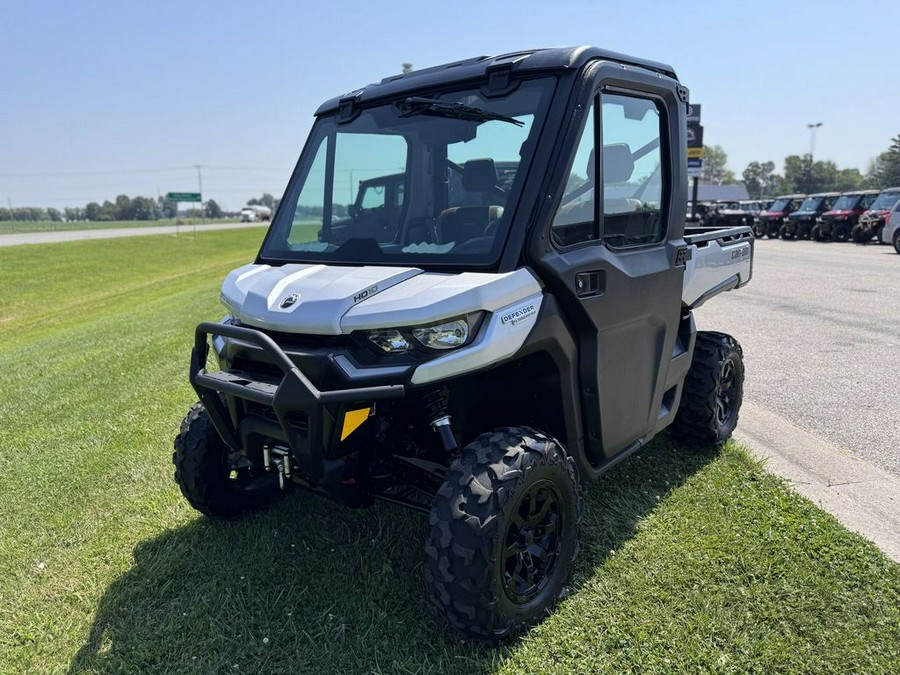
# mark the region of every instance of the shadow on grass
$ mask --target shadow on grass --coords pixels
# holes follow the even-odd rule
[[[421,571],[427,518],[387,505],[355,511],[298,491],[269,511],[238,522],[216,522],[201,518],[136,546],[133,567],[105,590],[87,641],[73,659],[69,672],[268,672],[360,673],[365,672],[489,672],[495,670],[515,644],[494,649],[466,640],[451,632],[429,602]],[[584,551],[577,567],[572,591],[598,571],[607,556],[635,535],[638,523],[668,493],[716,456],[712,451],[692,453],[676,449],[663,437],[585,487],[586,507],[582,535]]]

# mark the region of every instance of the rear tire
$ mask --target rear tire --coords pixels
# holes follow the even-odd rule
[[[195,403],[191,408],[181,424],[180,432],[174,441],[173,463],[175,467],[175,478],[184,496],[195,509],[208,516],[216,518],[235,518],[245,513],[263,508],[282,495],[276,473],[266,473],[261,465],[253,464],[225,445],[213,426],[205,407],[200,403]]]
[[[737,424],[743,393],[744,367],[741,347],[733,337],[723,333],[702,331],[697,333],[692,363],[684,382],[680,405],[675,419],[669,430],[673,438],[678,443],[693,446],[720,446],[729,439]]]
[[[900,228],[894,233],[892,242],[896,253],[900,254]]]
[[[514,636],[542,618],[560,598],[578,552],[578,525],[583,507],[575,462],[555,439],[527,427],[514,427],[483,434],[467,446],[451,467],[435,498],[430,517],[430,532],[426,545],[426,580],[436,605],[453,627],[474,638],[493,642]]]
[[[828,241],[828,237],[825,234],[823,230],[820,226],[817,225],[812,228],[811,233],[812,239],[818,242],[823,242]]]

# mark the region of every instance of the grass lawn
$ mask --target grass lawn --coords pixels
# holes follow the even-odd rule
[[[0,234],[79,230],[142,227],[152,227],[176,224],[176,219],[163,219],[152,221],[84,221],[66,222],[44,221],[16,221],[0,220]],[[206,222],[202,219],[182,218],[181,223],[185,225],[202,224]],[[238,222],[238,218],[220,218],[208,222]]]
[[[496,650],[461,639],[447,628],[427,600],[422,575],[425,517],[386,504],[355,512],[298,490],[267,511],[238,522],[210,522],[188,508],[172,479],[171,440],[194,397],[186,378],[193,326],[201,319],[219,319],[218,288],[227,270],[253,259],[262,229],[197,233],[196,238],[146,237],[0,249],[0,360],[6,365],[0,383],[0,673],[629,673],[731,672],[786,673],[890,673],[900,664],[900,567],[762,470],[741,448],[730,445],[720,452],[686,453],[662,438],[587,487],[583,547],[569,595],[548,619],[522,639]]]

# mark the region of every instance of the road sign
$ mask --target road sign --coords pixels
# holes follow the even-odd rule
[[[687,162],[688,174],[689,177],[701,177],[702,173],[703,161],[701,158],[688,158]]]
[[[687,122],[690,126],[690,124],[700,124],[701,106],[700,104],[689,104],[687,111]]]
[[[702,159],[704,156],[704,151],[703,147],[689,147],[687,150],[687,157],[690,159]]]
[[[703,148],[703,127],[698,124],[687,124],[687,148]]]
[[[165,199],[170,202],[201,202],[201,193],[175,192],[168,192]]]

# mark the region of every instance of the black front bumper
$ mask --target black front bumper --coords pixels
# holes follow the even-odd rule
[[[191,360],[190,381],[207,411],[214,426],[225,443],[236,451],[247,447],[247,438],[256,435],[283,442],[289,447],[295,464],[312,484],[331,483],[339,479],[343,469],[343,461],[338,458],[326,458],[326,449],[335,432],[335,420],[348,405],[365,405],[381,400],[402,398],[405,394],[405,385],[395,384],[321,391],[311,382],[272,338],[259,330],[222,323],[204,322],[197,326]],[[208,372],[206,368],[210,335],[241,340],[261,349],[282,373],[279,381],[265,381],[248,377],[243,373],[226,370]],[[265,412],[261,415],[238,417],[222,395],[244,400]]]

